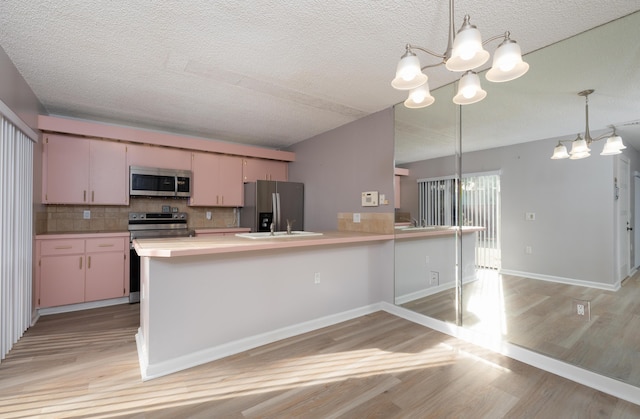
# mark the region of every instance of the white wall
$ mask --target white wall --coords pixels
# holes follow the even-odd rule
[[[143,258],[143,271],[141,301],[141,339],[143,343],[143,370],[149,378],[182,369],[248,349],[253,344],[263,344],[286,337],[282,333],[288,329],[294,334],[306,332],[305,326],[384,301],[393,303],[393,264],[386,259],[386,255],[393,254],[393,240],[376,242],[338,245],[168,258]],[[315,283],[315,273],[320,273],[320,284]]]
[[[615,285],[614,272],[614,201],[613,196],[614,158],[593,153],[591,157],[581,160],[550,160],[555,141],[542,140],[517,145],[476,152],[464,153],[462,161],[462,172],[467,173],[501,170],[502,220],[502,266],[505,270],[532,273],[553,278],[584,281],[611,286]],[[415,182],[417,178],[424,178],[454,174],[453,158],[447,158],[412,163],[404,166],[410,169],[410,178],[402,179],[402,208],[417,214],[417,198]],[[637,169],[636,151],[627,149],[627,153],[632,155],[632,171]],[[525,221],[525,212],[535,212],[536,221]],[[525,246],[531,246],[533,254],[525,254]]]

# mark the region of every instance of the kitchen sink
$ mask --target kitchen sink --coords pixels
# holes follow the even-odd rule
[[[266,239],[287,238],[300,237],[315,236],[319,236],[324,234],[322,233],[313,232],[307,231],[293,231],[288,235],[286,231],[273,232],[275,233],[265,232],[236,233],[235,236],[244,238],[255,239]]]
[[[409,226],[405,227],[397,227],[396,229],[400,230],[401,231],[424,231],[436,229],[436,226],[428,226],[418,227]]]

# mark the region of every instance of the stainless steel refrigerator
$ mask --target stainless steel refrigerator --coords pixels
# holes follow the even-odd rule
[[[288,219],[292,224],[292,230],[304,230],[304,183],[258,180],[244,184],[244,206],[240,212],[240,223],[242,227],[249,227],[253,231],[270,231],[270,224],[274,223],[275,231],[286,231]]]

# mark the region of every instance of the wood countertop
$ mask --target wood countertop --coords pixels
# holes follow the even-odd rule
[[[173,257],[214,254],[231,253],[250,251],[295,248],[315,246],[334,245],[394,240],[394,234],[380,234],[330,231],[332,232],[324,232],[320,235],[301,237],[289,237],[252,239],[233,236],[210,236],[161,239],[140,239],[132,241],[139,256],[158,257]]]

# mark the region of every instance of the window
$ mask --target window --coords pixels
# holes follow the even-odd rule
[[[485,228],[477,233],[476,250],[476,263],[479,268],[500,269],[500,242],[499,238],[500,214],[500,174],[495,172],[463,175],[461,182],[453,176],[418,180],[420,208],[420,219],[427,225],[449,226],[458,224],[456,199],[459,191],[461,219],[459,223],[463,226],[479,226]]]

